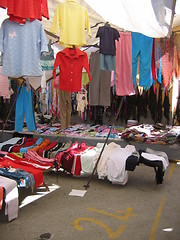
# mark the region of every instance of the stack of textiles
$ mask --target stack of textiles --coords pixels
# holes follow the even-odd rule
[[[165,128],[161,129],[157,129],[154,125],[146,124],[141,124],[127,128],[126,129],[122,134],[121,137],[123,140],[130,141],[142,142],[152,144],[162,144],[160,145],[172,144],[176,142],[177,142],[177,133],[176,133],[172,131],[173,127],[167,126]]]
[[[163,145],[176,143],[178,141],[178,137],[180,133],[179,129],[177,129],[177,126],[163,126],[163,128],[157,128],[157,123],[156,125],[144,124],[135,124],[128,127],[120,126],[113,126],[109,135],[109,139],[115,139],[117,140],[122,139],[129,142],[130,141],[141,142],[153,144],[163,144]],[[54,135],[70,137],[89,138],[97,138],[105,139],[109,132],[111,126],[109,125],[86,124],[82,123],[74,124],[67,128],[62,130],[60,128],[60,123],[54,125],[50,124],[40,125],[37,126],[37,132],[44,135]]]
[[[18,180],[18,175],[17,171],[11,172],[11,169],[15,169],[17,170],[19,169],[24,171],[27,173],[26,178],[23,178],[24,185],[28,187],[28,182],[30,182],[30,184],[31,188],[35,187],[32,185],[31,184],[35,183],[35,186],[37,188],[42,185],[43,185],[43,173],[42,169],[39,169],[33,166],[29,166],[28,162],[27,165],[25,160],[21,157],[19,157],[15,154],[11,153],[7,153],[7,154],[0,158],[0,172],[3,176],[3,172],[4,174],[6,173],[2,171],[2,169],[6,169],[7,170],[6,175],[8,174],[9,179],[10,177],[16,179],[16,180],[19,184],[19,186],[21,185],[19,181]],[[27,181],[27,176],[32,176],[29,178],[32,180],[30,180]],[[32,175],[28,175],[28,173],[30,174]],[[33,180],[32,179],[35,179]]]
[[[8,221],[10,221],[18,217],[18,205],[19,197],[18,192],[17,185],[16,181],[13,180],[5,177],[0,176],[0,189],[2,190],[3,187],[3,199],[4,199],[3,203],[5,203],[5,215],[9,216],[8,217]],[[0,200],[2,200],[1,197]]]
[[[86,124],[83,123],[73,124],[69,127],[65,129],[61,130],[60,125],[59,123],[55,124],[37,124],[37,128],[36,132],[40,134],[47,135],[55,135],[73,137],[92,137],[103,138],[107,137],[108,133],[110,129],[110,126],[106,125]],[[121,137],[122,132],[126,129],[125,128],[120,126],[113,126],[112,131],[111,129],[111,134],[109,137],[109,138],[113,138],[120,139]],[[25,133],[26,133],[25,129],[24,132]]]
[[[153,149],[147,148],[145,152],[141,150],[137,151],[134,145],[127,145],[123,148],[119,145],[113,142],[105,145],[104,150],[98,163],[97,168],[94,174],[97,174],[99,179],[104,179],[106,178],[114,184],[126,185],[128,178],[128,171],[134,171],[136,167],[141,163],[154,168],[156,174],[155,178],[157,184],[162,184],[163,180],[164,173],[169,164],[169,161],[166,153],[152,150]],[[71,175],[79,176],[84,173],[88,174],[92,174],[97,161],[99,157],[103,147],[104,143],[99,143],[95,146],[87,146],[83,141],[82,145],[75,141],[70,147],[65,150],[57,151],[55,158],[59,166],[67,172],[73,174]]]
[[[105,125],[84,124],[83,124],[75,124],[66,129],[61,131],[61,133],[67,136],[78,137],[91,137],[102,138],[106,138],[109,132],[111,126]],[[121,135],[125,129],[124,127],[117,126],[113,126],[109,138],[121,139]]]
[[[40,124],[38,123],[36,124],[37,128],[36,132],[41,133],[45,135],[52,134],[59,134],[60,132],[60,125],[59,123],[53,124]]]
[[[30,138],[24,137],[22,138],[13,138],[0,144],[0,149],[7,151],[0,151],[0,175],[8,177],[17,181],[18,187],[31,187],[33,191],[33,189],[38,187],[43,184],[43,173],[48,170],[52,169],[56,164],[54,158],[51,158],[51,154],[59,149],[63,144],[55,141],[52,142],[48,139],[38,138],[40,139],[34,138]]]

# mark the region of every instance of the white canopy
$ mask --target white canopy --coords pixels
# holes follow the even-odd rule
[[[179,30],[180,22],[180,0],[119,0],[76,0],[81,4],[87,8],[89,15],[90,24],[92,33],[92,40],[87,35],[87,45],[96,43],[99,39],[95,39],[96,33],[99,27],[108,21],[112,26],[120,30],[125,30],[130,31],[139,32],[147,36],[157,38],[166,37],[171,31],[171,27]],[[64,2],[66,0],[48,0],[48,3],[50,19],[48,20],[44,18],[42,22],[45,30],[49,31],[52,20],[57,6],[60,2]],[[6,10],[0,8],[0,24],[7,17]]]

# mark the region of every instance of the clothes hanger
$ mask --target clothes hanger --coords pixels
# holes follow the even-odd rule
[[[110,26],[109,22],[107,22],[103,25],[106,26],[110,27]]]
[[[84,87],[83,85],[81,88],[80,94],[81,93],[87,93],[87,91]]]

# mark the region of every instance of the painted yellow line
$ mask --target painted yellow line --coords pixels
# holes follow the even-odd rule
[[[136,217],[136,215],[132,213],[133,211],[133,209],[132,208],[128,208],[127,207],[126,212],[124,212],[120,210],[119,210],[116,212],[120,215],[110,213],[100,210],[92,208],[88,208],[89,211],[95,212],[100,214],[105,215],[112,217],[113,217],[122,221],[128,221],[129,217],[133,216]]]
[[[175,163],[172,163],[169,173],[168,178],[169,181],[171,179],[174,168],[175,167]]]
[[[158,227],[159,222],[162,212],[166,198],[167,194],[167,189],[165,189],[165,191],[161,199],[158,210],[157,211],[156,215],[152,228],[151,233],[149,239],[149,240],[153,240],[155,239],[155,235]],[[170,180],[172,176],[173,171],[175,166],[175,164],[174,162],[171,166],[168,176],[168,180]]]

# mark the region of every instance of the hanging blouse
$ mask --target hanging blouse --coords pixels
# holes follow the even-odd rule
[[[96,39],[98,37],[100,37],[100,53],[107,55],[116,55],[116,47],[115,40],[119,41],[120,35],[118,31],[116,31],[118,30],[109,26],[102,26],[101,28],[100,26],[96,35]]]
[[[0,50],[3,54],[3,61],[2,74],[7,76],[16,78],[26,76],[42,76],[43,74],[40,62],[40,56],[42,52],[48,52],[47,41],[43,27],[41,22],[37,20],[30,22],[29,20],[26,24],[22,25],[15,22],[10,21],[9,19],[5,19],[1,25],[0,34]]]
[[[74,49],[72,48],[66,48],[63,50],[57,53],[53,69],[53,79],[57,78],[56,77],[56,70],[59,66],[60,74],[60,89],[65,91],[72,92],[77,92],[81,90],[82,80],[82,73],[83,67],[84,67],[88,74],[89,78],[90,81],[92,79],[91,78],[88,60],[87,54],[79,49],[80,48],[75,47]]]
[[[67,0],[63,3],[60,3],[57,7],[55,11],[55,12],[51,26],[50,31],[51,32],[55,34],[58,32],[60,26],[60,44],[67,47],[72,47],[72,45],[78,46],[82,46],[86,45],[86,42],[85,29],[87,29],[89,37],[91,37],[91,32],[89,22],[89,18],[87,9],[83,6],[79,4],[76,0]]]
[[[7,8],[7,13],[9,16],[10,20],[21,23],[21,24],[26,23],[26,19],[33,20],[35,19],[42,20],[42,17],[49,19],[49,15],[48,4],[47,0],[15,0],[17,1],[11,0],[0,0],[0,7],[5,8]]]

